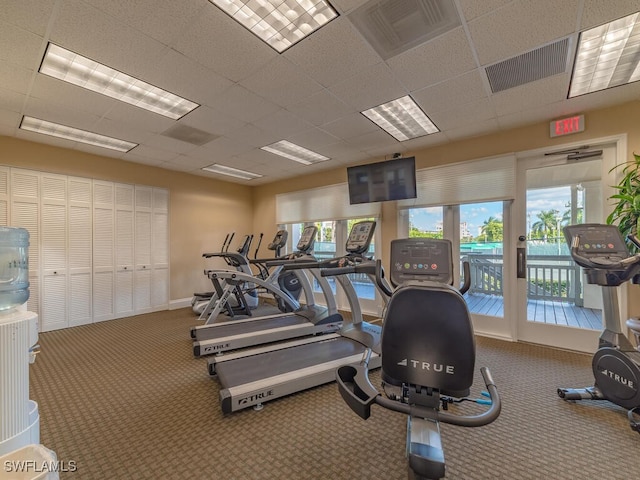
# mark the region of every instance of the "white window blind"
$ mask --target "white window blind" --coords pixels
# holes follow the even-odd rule
[[[404,208],[449,205],[489,201],[507,200],[515,198],[516,161],[515,154],[498,157],[418,170],[416,173],[417,195],[415,199],[403,200],[398,202],[398,208]]]
[[[276,222],[279,224],[298,223],[316,221],[335,220],[379,216],[380,210],[380,203],[373,203],[350,205],[347,183],[333,185],[276,195]]]

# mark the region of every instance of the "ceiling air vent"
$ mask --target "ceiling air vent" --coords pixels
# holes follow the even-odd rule
[[[565,72],[567,71],[569,44],[569,37],[487,67],[485,69],[493,94],[512,88]]]
[[[163,132],[162,135],[195,145],[201,146],[219,137],[218,136],[192,127],[178,123]]]
[[[385,60],[438,36],[462,24],[453,1],[447,0],[372,0],[358,8],[348,15],[349,19],[381,57]]]

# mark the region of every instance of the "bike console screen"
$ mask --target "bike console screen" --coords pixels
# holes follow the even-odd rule
[[[620,232],[615,225],[593,224],[578,224],[565,227],[564,231],[566,239],[571,248],[574,237],[579,237],[578,253],[585,257],[606,257],[614,259],[623,259],[629,256],[628,250]]]
[[[391,280],[396,286],[410,280],[427,280],[452,285],[452,249],[451,244],[448,240],[412,238],[408,239],[392,240],[391,245]]]

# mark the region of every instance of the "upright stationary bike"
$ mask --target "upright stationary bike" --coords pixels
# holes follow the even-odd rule
[[[640,434],[640,422],[636,419],[640,411],[640,352],[635,349],[621,329],[616,287],[628,281],[640,284],[640,254],[631,255],[617,227],[613,225],[588,224],[566,226],[564,232],[574,261],[584,269],[589,284],[596,284],[602,286],[603,304],[603,313],[605,328],[599,339],[599,347],[593,357],[592,366],[595,382],[594,386],[583,388],[558,388],[557,392],[560,397],[566,400],[608,400],[629,410],[628,415],[631,428]],[[640,248],[640,241],[633,235],[628,239]]]

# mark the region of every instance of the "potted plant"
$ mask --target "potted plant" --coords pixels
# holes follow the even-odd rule
[[[634,153],[634,160],[628,162],[614,167],[614,169],[623,166],[623,177],[618,184],[613,186],[618,192],[609,198],[615,201],[613,210],[609,215],[606,220],[608,224],[617,224],[619,229],[624,237],[630,234],[638,235],[640,231],[638,224],[640,220],[640,155]],[[630,245],[632,252],[638,251],[637,247]]]

